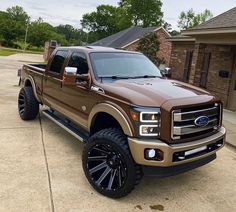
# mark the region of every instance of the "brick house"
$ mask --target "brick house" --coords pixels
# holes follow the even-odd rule
[[[176,36],[169,39],[172,43],[172,49],[171,53],[170,66],[172,70],[172,78],[184,81],[206,89],[214,94],[224,102],[225,107],[232,110],[236,110],[236,7],[194,28],[182,32],[181,36]]]
[[[165,63],[167,66],[169,65],[171,49],[171,42],[166,39],[170,38],[170,34],[162,27],[150,27],[146,28],[138,27],[132,27],[127,29],[100,40],[97,41],[89,45],[97,46],[101,46],[117,48],[133,51],[137,50],[138,44],[140,39],[146,35],[153,32],[157,33],[158,38],[160,43],[160,48],[158,52],[157,53],[157,57],[161,59],[164,59]]]

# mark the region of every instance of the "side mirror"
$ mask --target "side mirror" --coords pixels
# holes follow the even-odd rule
[[[162,75],[165,77],[171,77],[171,68],[165,67],[167,68],[163,68],[165,69],[161,71]]]
[[[65,67],[65,70],[64,75],[76,75],[77,73],[77,68],[75,67]]]
[[[89,85],[90,79],[90,75],[88,74],[77,74],[77,70],[78,71],[76,67],[66,67],[63,75],[63,85],[77,85],[75,84]]]
[[[77,72],[77,68],[73,67],[66,67],[63,75],[63,85],[74,85],[76,84]]]

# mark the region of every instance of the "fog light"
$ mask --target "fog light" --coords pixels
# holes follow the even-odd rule
[[[149,149],[151,150],[147,150],[148,157],[150,158],[154,158],[156,154],[155,150],[153,149]]]
[[[159,149],[146,149],[145,152],[145,159],[149,160],[153,160],[162,161],[164,158],[164,153]]]

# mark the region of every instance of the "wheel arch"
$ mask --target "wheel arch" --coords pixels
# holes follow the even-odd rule
[[[99,114],[103,113],[107,114],[116,120],[119,124],[125,135],[133,137],[133,132],[131,128],[131,126],[128,119],[124,116],[125,112],[120,108],[119,109],[111,104],[107,103],[100,103],[93,108],[89,116],[88,123],[88,128],[91,132],[91,130],[96,119]]]
[[[29,77],[25,78],[24,83],[24,87],[32,87],[34,95],[38,102],[42,102],[41,101],[37,94],[36,89],[36,85],[32,76],[27,76]]]

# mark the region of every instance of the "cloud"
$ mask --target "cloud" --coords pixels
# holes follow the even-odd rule
[[[55,26],[61,24],[70,24],[77,28],[80,27],[80,21],[82,18],[83,14],[94,11],[98,5],[103,4],[117,5],[118,0],[68,0],[64,1],[54,0],[15,0],[1,0],[0,10],[5,10],[9,7],[17,5],[22,6],[25,10],[31,17],[32,20],[38,19],[38,17],[42,17],[46,21]],[[200,0],[183,0],[179,1],[175,0],[163,0],[163,5],[162,10],[164,13],[164,20],[172,24],[173,28],[177,30],[177,23],[179,14],[183,11],[193,8],[197,12],[201,12],[206,8],[211,10],[215,16],[235,6],[235,0],[216,0],[212,1]]]

